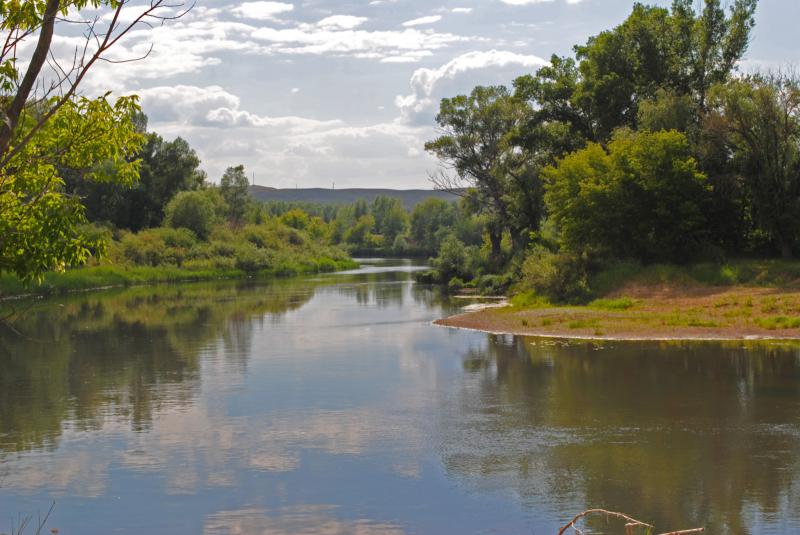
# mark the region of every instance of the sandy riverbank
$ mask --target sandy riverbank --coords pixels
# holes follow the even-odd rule
[[[650,340],[689,340],[800,339],[800,290],[753,287],[678,287],[666,286],[628,286],[606,299],[584,306],[539,306],[529,307],[507,306],[469,311],[433,322],[438,325],[496,333],[583,339]]]

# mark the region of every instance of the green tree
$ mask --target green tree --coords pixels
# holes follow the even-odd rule
[[[0,211],[0,271],[14,272],[25,281],[37,279],[47,270],[63,270],[66,266],[83,263],[92,250],[101,251],[102,247],[80,231],[86,215],[79,199],[64,193],[64,169],[76,170],[89,180],[131,184],[137,179],[139,161],[134,158],[144,142],[132,121],[138,108],[135,97],[122,97],[113,101],[106,95],[93,99],[78,96],[78,88],[89,70],[106,56],[109,49],[146,17],[158,18],[164,0],[155,0],[132,17],[119,17],[126,2],[95,0],[62,1],[62,0],[4,2],[0,4],[0,23],[5,43],[0,50]],[[51,49],[57,26],[69,22],[86,26],[86,46],[75,47],[84,53],[71,59],[73,67],[65,69]],[[86,23],[69,19],[88,6],[95,8],[110,8],[111,12]],[[58,75],[46,79],[43,68],[48,61]]]
[[[220,191],[229,208],[229,218],[232,223],[237,224],[241,223],[247,208],[249,181],[245,173],[243,164],[233,167],[228,167],[222,177],[220,183]]]
[[[310,224],[310,220],[308,215],[305,211],[295,208],[288,211],[281,216],[280,219],[286,225],[299,230],[305,230]]]
[[[640,103],[656,97],[659,90],[670,91],[677,95],[691,95],[696,112],[695,117],[704,114],[708,89],[714,84],[727,81],[748,48],[757,0],[733,0],[727,17],[720,0],[704,0],[702,9],[696,13],[693,0],[674,0],[672,9],[635,4],[632,12],[622,24],[589,39],[586,44],[575,47],[579,76],[575,82],[569,108],[562,105],[556,109],[575,109],[581,112],[564,117],[573,122],[592,141],[609,140],[615,129],[624,126],[636,129]]]
[[[180,137],[168,142],[153,132],[146,135],[146,143],[138,156],[140,163],[140,179],[132,184],[123,184],[116,182],[99,183],[84,179],[83,174],[67,169],[66,190],[81,197],[86,208],[86,216],[91,221],[109,222],[117,227],[136,231],[160,225],[164,218],[166,205],[178,192],[195,190],[203,186],[206,176],[200,168],[200,161],[195,151]]]
[[[202,191],[181,191],[167,205],[165,209],[165,223],[174,228],[186,228],[194,232],[197,237],[203,240],[207,239],[212,229],[216,218],[214,204],[206,193]]]
[[[363,246],[370,245],[371,241],[370,238],[375,225],[375,220],[373,216],[369,214],[361,216],[349,230],[347,230],[344,236],[344,241],[355,246]]]
[[[531,111],[527,104],[514,96],[503,86],[476,87],[468,97],[464,95],[443,99],[436,119],[442,132],[441,136],[425,145],[426,150],[437,156],[446,170],[435,181],[440,188],[451,190],[467,187],[475,191],[475,206],[479,212],[488,214],[487,229],[495,263],[499,264],[502,258],[501,243],[503,232],[508,230],[516,247],[523,246],[529,232],[537,229],[542,215],[541,196],[542,189],[537,168],[532,160],[532,155],[516,142],[519,129],[526,125]],[[454,176],[449,175],[446,171],[454,171]]]
[[[375,220],[375,228],[376,232],[384,237],[384,243],[393,244],[396,238],[407,230],[408,226],[408,215],[399,199],[383,196],[378,196],[373,201],[370,212],[373,216]]]
[[[659,261],[685,262],[695,256],[706,237],[704,210],[708,196],[705,176],[699,172],[686,136],[676,131],[648,132],[635,132],[620,130],[608,146],[608,151],[598,144],[589,144],[585,149],[569,155],[544,171],[547,183],[545,198],[550,216],[560,231],[564,245],[571,251],[592,251],[641,260],[646,262]]]
[[[757,227],[774,240],[784,258],[790,258],[800,236],[800,83],[791,77],[775,75],[771,76],[750,76],[713,88],[709,96],[709,104],[712,110],[707,122],[707,132],[723,141],[728,150],[724,151],[730,158],[733,165],[742,175],[751,205],[752,214]]]
[[[456,208],[453,204],[437,198],[429,198],[414,207],[411,216],[411,238],[416,247],[429,254],[434,254],[439,250],[440,240],[439,230],[443,228],[452,229],[457,219]]]

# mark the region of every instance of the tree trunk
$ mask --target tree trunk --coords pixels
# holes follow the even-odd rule
[[[502,235],[502,231],[498,229],[491,227],[488,231],[491,247],[491,262],[495,267],[499,267],[502,262],[502,251],[501,247]]]
[[[779,240],[781,252],[781,256],[783,260],[791,260],[793,257],[792,244],[788,239],[782,238]]]
[[[5,116],[0,127],[0,155],[4,155],[8,150],[10,143],[22,112],[36,81],[45,62],[51,45],[55,20],[59,10],[60,0],[48,0],[44,12],[38,41],[25,75],[11,104],[5,111]]]

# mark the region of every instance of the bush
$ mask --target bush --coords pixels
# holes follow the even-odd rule
[[[282,223],[292,228],[299,230],[306,230],[310,223],[309,215],[301,209],[295,208],[283,214],[280,218]]]
[[[214,204],[202,191],[184,191],[178,193],[167,205],[165,209],[165,224],[174,228],[185,228],[191,230],[199,238],[204,240],[208,238],[216,218]]]
[[[431,262],[437,271],[439,271],[441,280],[448,280],[453,277],[470,278],[467,268],[468,258],[468,252],[466,246],[453,235],[448,235],[442,242],[437,257]]]
[[[513,274],[507,273],[506,274],[498,275],[490,274],[481,276],[478,280],[477,286],[481,294],[486,295],[500,295],[505,294],[514,281]]]
[[[122,256],[121,260],[135,265],[146,266],[173,265],[180,266],[184,258],[196,243],[196,238],[190,230],[183,228],[179,229],[157,228],[142,231],[137,234],[125,233],[121,238],[120,248]]]
[[[270,267],[270,257],[266,250],[257,248],[251,244],[241,244],[236,247],[234,254],[235,260],[235,268],[251,274]]]
[[[449,280],[448,285],[448,291],[453,292],[458,292],[465,287],[464,281],[457,277],[454,277]]]
[[[555,253],[537,246],[528,256],[523,263],[521,285],[525,288],[535,290],[537,294],[544,296],[554,302],[580,303],[585,302],[590,298],[591,293],[588,281],[586,260],[580,256],[569,253]]]
[[[685,263],[700,252],[709,235],[706,217],[710,193],[705,176],[698,170],[689,141],[685,135],[675,131],[637,132],[622,129],[617,131],[607,150],[597,143],[560,159],[557,165],[546,168],[543,173],[547,184],[545,199],[550,216],[561,232],[563,243],[572,251],[598,251],[617,258],[635,258],[645,262],[667,261]]]

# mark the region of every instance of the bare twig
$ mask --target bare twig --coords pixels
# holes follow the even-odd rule
[[[559,530],[558,535],[562,535],[571,528],[577,532],[575,525],[579,520],[590,515],[599,514],[620,519],[626,521],[625,528],[626,535],[633,535],[634,529],[638,527],[643,527],[653,529],[653,525],[642,522],[622,513],[610,511],[603,509],[590,509],[580,513],[573,518],[569,523],[565,525]],[[705,532],[703,528],[693,528],[691,529],[667,532],[659,535],[691,535]]]

